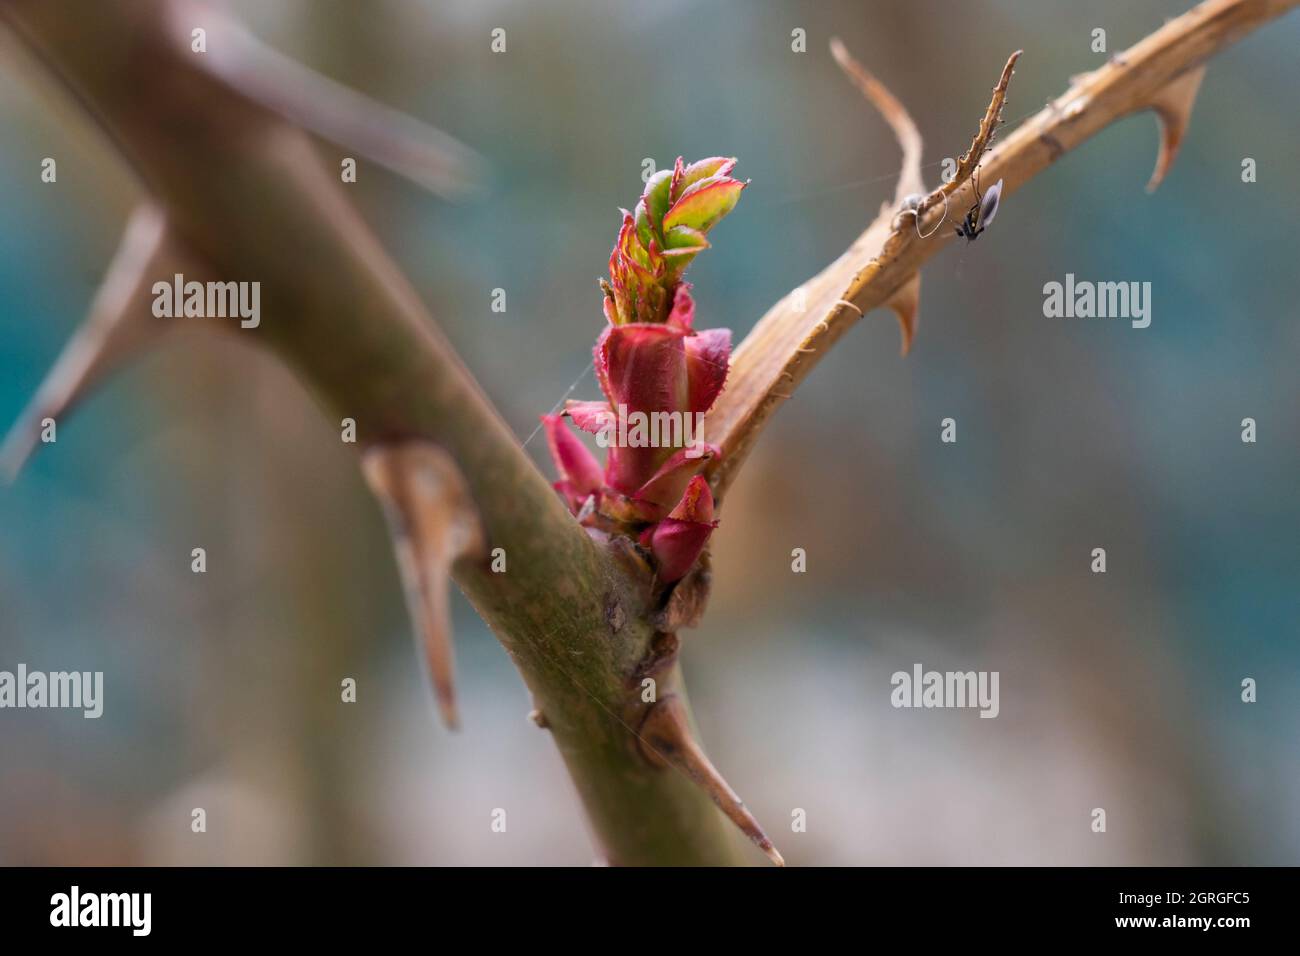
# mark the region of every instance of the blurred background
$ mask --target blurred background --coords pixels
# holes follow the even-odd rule
[[[705,745],[793,864],[1294,864],[1300,861],[1300,423],[1296,251],[1300,15],[1269,26],[1212,60],[1182,154],[1157,194],[1144,194],[1158,139],[1149,114],[1122,120],[1009,198],[982,242],[948,249],[926,266],[918,338],[903,360],[892,314],[869,314],[776,416],[727,501],[714,546],[715,591],[703,627],[684,634],[684,663]],[[525,720],[530,699],[502,648],[457,595],[456,637],[464,730],[443,731],[427,698],[381,516],[337,431],[283,367],[230,338],[182,337],[107,382],[0,495],[0,669],[104,670],[106,705],[99,721],[63,710],[0,711],[0,864],[587,864],[594,856],[579,804],[551,740]],[[926,140],[927,184],[968,144],[1006,54],[1024,48],[1005,113],[1009,128],[1107,56],[1090,50],[1094,27],[1119,52],[1191,5],[1186,0],[1010,2],[524,2],[520,0],[243,0],[228,5],[267,44],[473,145],[489,164],[489,188],[474,201],[451,205],[365,162],[352,196],[522,440],[586,367],[602,321],[598,288],[620,216],[640,193],[642,161],[734,154],[751,186],[692,269],[700,323],[746,333],[768,306],[840,254],[891,194],[900,154],[887,127],[833,65],[826,43],[835,34],[909,106]],[[5,43],[0,61],[0,425],[13,421],[84,314],[138,193],[108,145],[65,101],[46,97]],[[929,669],[1000,671],[1001,716],[891,708],[889,675],[919,662]],[[1043,318],[1042,286],[1070,272],[1081,279],[1152,282],[1152,324]],[[44,156],[59,158],[57,186],[38,182]],[[1108,574],[1089,572],[1092,548],[1107,548]],[[190,550],[207,548],[207,574],[190,573]],[[190,832],[191,808],[206,808],[208,834]],[[1240,442],[1242,418],[1258,420],[1258,443]],[[358,680],[358,702],[340,703],[342,678]],[[939,442],[944,417],[957,420],[957,444]],[[1258,703],[1240,702],[1243,678],[1258,681]],[[1241,182],[1242,158],[1258,161],[1258,183]],[[790,572],[794,547],[807,549],[807,574]],[[507,53],[489,52],[494,27],[507,30]],[[807,811],[807,833],[790,833],[792,809]],[[508,833],[489,829],[496,807],[508,809]],[[1107,833],[1090,831],[1094,807],[1107,810]],[[507,312],[491,311],[492,289],[506,289]],[[807,53],[791,52],[793,29],[806,30]],[[598,397],[589,375],[573,397]],[[540,438],[528,447],[550,473]]]

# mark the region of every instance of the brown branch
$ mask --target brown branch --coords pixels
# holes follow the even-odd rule
[[[1116,120],[1146,109],[1157,110],[1163,122],[1162,155],[1154,181],[1164,175],[1185,129],[1196,85],[1183,77],[1215,53],[1297,5],[1300,0],[1208,0],[1165,25],[1100,68],[1077,79],[1063,94],[984,154],[978,146],[990,131],[987,116],[955,179],[925,200],[919,228],[926,234],[944,213],[940,193],[948,196],[950,207],[963,210],[973,197],[968,178],[978,162],[982,182],[1004,181],[1002,202],[1031,178]],[[834,263],[773,306],[734,353],[728,385],[705,424],[711,437],[724,451],[713,467],[712,478],[718,496],[724,494],[771,414],[807,376],[825,352],[867,311],[890,304],[906,286],[917,281],[920,266],[954,238],[951,230],[939,229],[931,239],[919,239],[911,216],[896,216],[886,209]],[[999,87],[1010,77],[1005,69]],[[1001,108],[996,89],[993,101]]]
[[[306,67],[268,47],[232,19],[209,7],[179,0],[169,9],[173,33],[186,38],[191,25],[202,23],[208,34],[208,52],[195,65],[208,70],[226,85],[287,120],[375,162],[438,195],[452,199],[465,199],[480,190],[485,161],[468,147],[442,131],[373,100]]]

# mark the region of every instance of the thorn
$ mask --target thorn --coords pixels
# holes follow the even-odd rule
[[[728,818],[778,866],[784,866],[784,860],[748,809],[708,759],[694,739],[685,708],[677,695],[671,694],[663,697],[649,709],[641,728],[642,745],[649,745],[648,753],[642,746],[648,760],[659,766],[671,766],[681,771],[705,791]]]
[[[860,91],[876,108],[891,127],[903,152],[902,164],[895,197],[895,207],[909,194],[925,192],[921,170],[921,162],[923,143],[918,128],[905,107],[873,74],[852,57],[838,37],[830,39],[830,50],[838,65]]]
[[[201,268],[186,261],[168,227],[164,212],[152,203],[138,205],[129,218],[119,247],[89,308],[87,318],[71,338],[0,447],[0,469],[12,483],[38,442],[43,418],[63,418],[107,372],[140,353],[173,327],[153,316],[148,295],[154,279]]]
[[[920,287],[920,275],[919,270],[887,300],[884,304],[895,312],[901,327],[902,338],[901,355],[906,356],[910,351],[915,331],[918,316]]]
[[[918,211],[918,215],[936,202],[939,195],[952,195],[968,181],[981,161],[996,130],[1005,100],[1011,76],[1023,50],[1016,50],[1009,57],[992,92],[991,99],[969,148],[960,158],[956,172],[952,180],[942,184],[928,199]]]
[[[550,726],[544,714],[540,709],[534,708],[528,713],[527,718],[536,726],[542,729],[546,729]]]
[[[381,503],[390,528],[409,611],[422,643],[434,691],[444,722],[450,730],[459,726],[454,683],[454,662],[449,607],[449,589],[452,566],[460,557],[479,556],[485,551],[481,526],[466,484],[451,456],[431,442],[416,439],[394,444],[371,446],[362,457],[362,470],[370,488]]]
[[[203,10],[209,34],[209,52],[194,60],[238,93],[283,118],[345,148],[349,148],[442,197],[454,200],[469,198],[482,189],[483,158],[451,136],[411,116],[377,102],[306,67],[263,43],[232,18],[219,18],[214,10]],[[186,22],[179,34],[188,40],[193,11],[178,3],[173,17]]]
[[[1178,76],[1157,93],[1150,106],[1156,115],[1161,135],[1160,148],[1152,176],[1146,187],[1148,193],[1154,192],[1163,180],[1175,159],[1189,124],[1196,97],[1207,67],[1203,64]]]

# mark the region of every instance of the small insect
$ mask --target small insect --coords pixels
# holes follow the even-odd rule
[[[981,196],[979,186],[977,168],[974,181],[976,199],[967,212],[960,227],[955,229],[957,236],[973,241],[991,224],[998,210],[1003,180],[999,179],[988,191]]]

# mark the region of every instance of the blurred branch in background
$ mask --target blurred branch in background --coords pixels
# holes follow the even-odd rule
[[[195,24],[203,24],[208,33],[208,51],[201,63],[230,87],[296,125],[356,152],[446,199],[467,200],[482,192],[486,164],[483,158],[448,134],[362,95],[307,68],[263,44],[239,24],[214,9],[178,0],[170,11],[174,26],[182,36]]]

